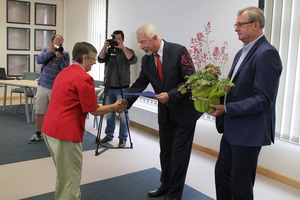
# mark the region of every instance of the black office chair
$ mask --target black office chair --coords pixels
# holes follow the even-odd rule
[[[102,105],[103,104],[104,96],[104,81],[96,80],[94,80],[96,95],[98,100],[98,104]],[[98,117],[96,116],[94,116],[93,128],[95,128],[95,126],[98,130]]]
[[[34,80],[38,79],[40,75],[39,73],[31,72],[24,72],[23,75],[22,80]],[[22,95],[24,92],[24,88],[21,87],[15,88],[12,87],[11,89],[10,102],[10,108],[12,105],[12,94],[15,93],[19,93],[20,95],[20,106],[22,103]],[[28,97],[32,98],[31,99],[31,105],[32,103],[32,99],[34,98],[34,94],[33,89],[29,88],[26,88]]]

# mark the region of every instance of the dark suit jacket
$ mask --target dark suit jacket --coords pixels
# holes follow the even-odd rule
[[[277,51],[266,39],[263,35],[253,46],[248,53],[239,68],[233,80],[235,87],[232,87],[226,98],[226,111],[228,112],[216,118],[216,122],[217,130],[225,135],[226,139],[233,145],[252,146],[257,146],[270,145],[272,141],[274,144],[275,126],[275,106],[280,76],[282,69],[281,60]],[[242,50],[240,50],[236,55],[230,72],[228,76],[231,77],[235,66],[241,56]]]
[[[183,95],[179,92],[177,90],[180,86],[184,84],[186,80],[184,76],[193,74],[195,70],[191,60],[185,47],[178,44],[171,43],[164,41],[163,56],[162,66],[163,68],[163,74],[162,83],[160,80],[154,60],[154,55],[144,55],[142,59],[141,71],[138,78],[129,89],[128,93],[143,92],[150,82],[155,92],[156,93],[167,92],[170,99],[168,103],[168,107],[170,110],[170,114],[178,123],[185,124],[189,124],[193,123],[203,114],[195,110],[193,102],[190,98],[190,92]],[[158,105],[158,124],[166,124],[169,117],[168,114],[166,105],[159,102]],[[134,103],[137,97],[131,96],[125,96],[129,103],[129,108]],[[190,64],[186,64],[185,62],[187,59],[191,61]],[[184,61],[183,57],[186,59]]]

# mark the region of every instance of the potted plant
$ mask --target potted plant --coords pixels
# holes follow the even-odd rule
[[[220,104],[220,98],[229,92],[230,88],[234,86],[234,83],[231,82],[229,78],[220,78],[221,74],[221,70],[225,67],[226,61],[228,61],[228,54],[226,51],[228,43],[224,42],[222,48],[215,47],[212,56],[209,50],[209,46],[213,41],[208,40],[209,33],[211,33],[211,26],[209,21],[207,25],[206,25],[203,33],[197,33],[197,37],[191,39],[191,48],[189,51],[189,56],[191,56],[194,65],[196,69],[196,72],[190,76],[186,76],[187,80],[178,90],[183,94],[187,92],[187,90],[191,90],[192,94],[191,98],[194,100],[195,109],[201,112],[206,113],[211,113],[215,110],[208,105],[210,104]],[[183,58],[183,62],[188,59]]]
[[[215,66],[211,64],[207,64],[202,71],[197,71],[193,74],[191,76],[187,76],[188,80],[186,81],[185,85],[183,85],[178,89],[183,95],[187,90],[191,90],[192,94],[191,98],[194,100],[195,109],[201,112],[206,113],[211,113],[215,110],[208,105],[212,104],[216,104],[216,105],[220,104],[220,97],[221,97],[228,93],[231,87],[235,84],[231,82],[229,78],[218,79],[221,74],[219,66]]]

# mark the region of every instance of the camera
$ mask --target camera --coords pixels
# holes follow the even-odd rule
[[[113,47],[118,46],[118,44],[115,40],[115,35],[113,34],[111,35],[112,39],[108,39],[107,41],[108,41],[111,47],[111,48],[115,48]]]
[[[55,44],[54,47],[55,47],[55,51],[57,51],[61,53],[59,54],[63,54],[64,49],[63,48],[60,44]]]

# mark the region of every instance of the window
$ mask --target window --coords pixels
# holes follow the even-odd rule
[[[30,66],[30,55],[26,54],[7,54],[7,76],[9,77],[22,76],[24,72],[29,72]]]
[[[281,75],[276,107],[277,111],[276,116],[276,137],[282,139],[299,144],[300,134],[300,125],[299,121],[300,115],[300,106],[298,102],[300,98],[300,79],[299,75],[300,65],[300,46],[299,42],[300,30],[300,14],[298,10],[300,6],[300,1],[269,0],[265,1],[265,11],[266,21],[265,34],[269,41],[278,49],[283,65],[283,70]]]
[[[28,28],[23,28],[7,27],[7,50],[30,50],[30,29]]]
[[[41,25],[52,26],[56,26],[56,5],[51,4],[47,4],[35,3],[35,25]]]
[[[7,23],[13,23],[26,24],[30,24],[30,2],[16,1],[7,0]]]

